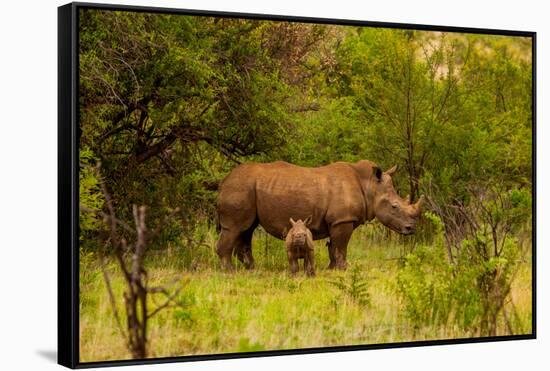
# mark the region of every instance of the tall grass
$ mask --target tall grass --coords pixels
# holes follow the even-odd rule
[[[171,245],[164,251],[149,252],[146,268],[151,285],[167,284],[178,277],[185,286],[178,298],[181,307],[165,309],[149,320],[149,357],[162,357],[202,354],[397,342],[431,339],[462,338],[468,335],[451,326],[431,325],[417,328],[403,316],[403,306],[398,299],[395,288],[400,258],[414,247],[414,240],[405,240],[378,227],[370,225],[362,227],[353,234],[348,250],[348,260],[353,267],[345,272],[327,270],[328,258],[325,241],[315,241],[317,277],[307,278],[302,271],[296,278],[290,278],[283,242],[270,237],[260,230],[255,233],[252,245],[257,269],[249,271],[239,268],[233,274],[218,270],[219,263],[214,248],[218,233],[204,226],[198,226],[197,231],[203,243],[192,248],[183,245]],[[124,339],[116,324],[98,259],[91,253],[80,253],[80,357],[81,362],[130,358]],[[531,331],[531,278],[530,263],[524,262],[516,279],[511,295],[515,308],[512,320],[516,329],[527,333]],[[115,297],[122,298],[124,283],[114,262],[108,262],[107,269],[110,273]],[[360,282],[368,299],[368,305],[345,292],[346,282]],[[503,322],[498,329],[499,336],[509,332]],[[118,300],[119,312],[123,310],[122,301]],[[150,308],[158,305],[151,299]],[[333,284],[341,281],[344,286]]]

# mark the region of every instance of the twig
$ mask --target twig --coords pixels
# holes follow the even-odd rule
[[[178,296],[180,292],[183,288],[183,286],[181,286],[175,290],[172,294],[169,294],[166,290],[162,290],[161,293],[163,293],[167,298],[165,302],[150,313],[147,315],[147,319],[152,317],[162,310],[168,307],[177,306],[183,307],[182,306],[182,305],[174,301],[174,298]],[[171,302],[174,305],[170,306]]]

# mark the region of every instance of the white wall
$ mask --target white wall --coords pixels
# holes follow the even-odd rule
[[[2,3],[0,14],[0,74],[0,248],[2,252],[0,260],[0,368],[6,370],[46,370],[55,368],[56,328],[56,162],[57,155],[56,132],[57,6],[64,2],[51,0],[25,1],[8,0]],[[538,31],[538,199],[538,315],[539,340],[365,351],[297,356],[291,356],[132,367],[126,369],[201,370],[278,370],[302,368],[309,370],[407,369],[412,370],[499,370],[541,369],[548,366],[548,354],[550,350],[549,321],[545,315],[549,309],[549,295],[545,295],[550,271],[544,267],[547,255],[544,247],[549,243],[550,229],[545,221],[549,220],[550,198],[544,191],[549,189],[549,174],[544,165],[550,163],[550,129],[543,124],[549,108],[544,106],[545,90],[550,84],[544,69],[550,59],[548,45],[550,26],[544,1],[501,1],[459,0],[453,2],[410,0],[393,1],[389,0],[366,1],[272,0],[268,1],[234,0],[227,2],[220,0],[119,1],[128,4],[334,18]]]

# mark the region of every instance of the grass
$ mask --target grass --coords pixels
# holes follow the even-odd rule
[[[419,329],[405,319],[395,289],[399,258],[405,249],[400,238],[374,238],[368,227],[362,227],[353,234],[348,251],[348,261],[356,268],[343,272],[327,270],[328,258],[324,241],[316,241],[316,277],[307,279],[302,270],[297,278],[291,278],[282,241],[275,240],[260,231],[255,234],[253,248],[257,268],[251,272],[240,268],[234,273],[220,271],[214,250],[216,235],[214,231],[207,231],[206,246],[198,247],[193,251],[175,247],[166,252],[149,254],[146,267],[151,285],[162,285],[177,279],[185,286],[177,299],[183,306],[163,310],[149,320],[149,357],[159,357],[346,345],[383,343],[433,339],[462,338],[468,335],[451,326],[426,326]],[[99,262],[93,254],[81,254],[80,279],[80,362],[125,359],[131,358],[115,320]],[[511,319],[515,329],[525,333],[530,333],[531,309],[531,273],[529,263],[524,263],[517,277],[511,294],[515,311]],[[122,298],[124,283],[114,262],[108,262],[115,298]],[[355,285],[348,280],[360,280],[360,286],[368,292],[368,301],[358,300],[341,288]],[[499,329],[499,335],[509,334],[503,322]],[[151,297],[150,309],[163,302],[159,296],[156,304]],[[119,312],[123,315],[122,300],[118,301]]]

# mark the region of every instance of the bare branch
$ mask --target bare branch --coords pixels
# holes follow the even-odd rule
[[[178,296],[180,292],[183,288],[183,286],[179,286],[171,295],[165,289],[161,289],[160,292],[164,294],[166,297],[166,301],[162,304],[157,307],[157,308],[147,315],[147,319],[152,317],[162,310],[169,307],[173,307],[176,306],[181,307],[183,306],[179,303],[175,302],[174,299]]]

